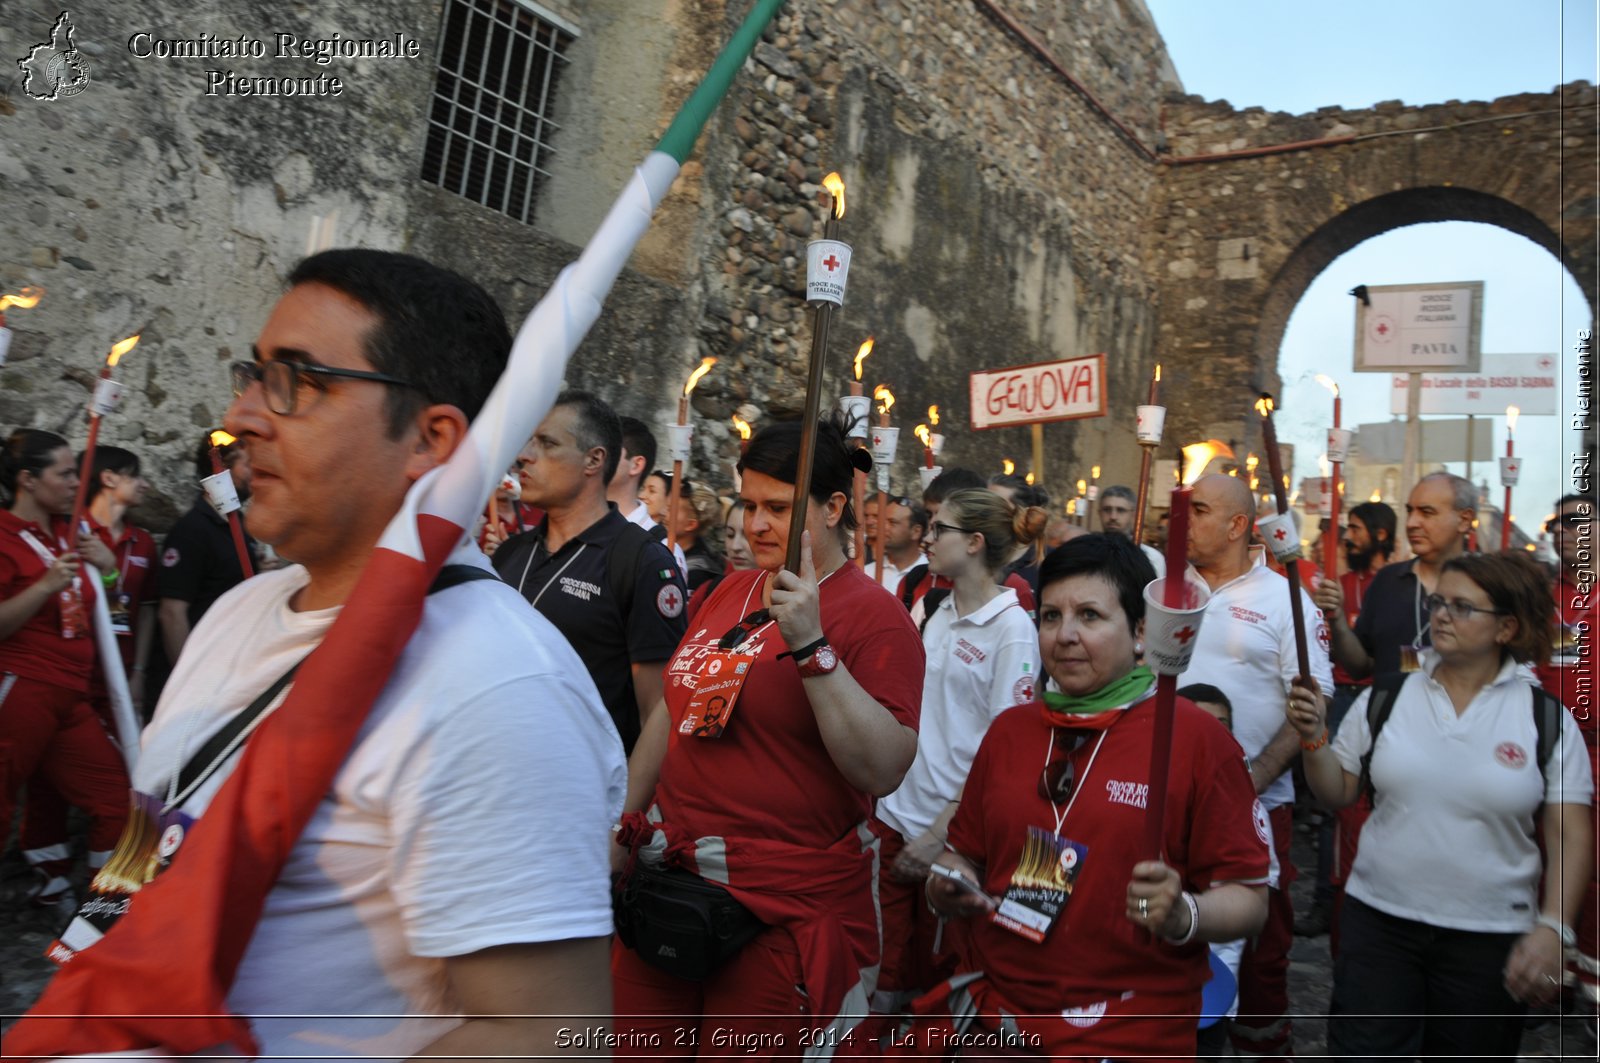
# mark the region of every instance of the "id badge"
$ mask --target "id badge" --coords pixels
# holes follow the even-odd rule
[[[1400,671],[1405,674],[1419,671],[1421,667],[1419,651],[1416,647],[1408,644],[1400,647]]]
[[[112,632],[118,636],[132,636],[132,631],[130,606],[130,596],[124,593],[119,593],[109,599],[109,614]]]
[[[1043,943],[1066,907],[1087,854],[1087,846],[1030,825],[1021,858],[1009,884],[990,918],[996,925],[1035,943]]]
[[[740,693],[756,655],[725,652],[713,652],[700,661],[696,676],[696,687],[688,703],[686,714],[678,729],[680,735],[698,738],[720,739],[730,722]]]
[[[83,950],[95,944],[126,912],[132,897],[170,864],[195,819],[176,809],[162,813],[160,799],[134,790],[127,824],[110,858],[93,878],[86,898],[61,936],[46,949],[45,957],[63,966]]]

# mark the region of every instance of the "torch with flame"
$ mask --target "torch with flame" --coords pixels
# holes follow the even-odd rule
[[[1013,460],[1008,457],[1002,459],[1003,474],[1008,476],[1013,474],[1015,469],[1015,464]]]
[[[880,384],[875,387],[872,398],[878,403],[878,412],[880,416],[880,426],[887,426],[890,412],[896,400],[889,388],[885,385]]]
[[[89,423],[87,440],[83,454],[78,488],[74,501],[70,525],[75,535],[83,526],[83,518],[101,419],[115,408],[123,392],[123,385],[113,378],[113,370],[123,356],[137,346],[141,335],[137,333],[114,344],[99,374],[88,410]]]
[[[865,360],[872,352],[874,345],[874,338],[869,336],[860,346],[853,360],[854,379],[859,387],[863,374],[863,364]]]
[[[1272,480],[1277,514],[1287,521],[1289,515],[1287,477],[1282,467],[1282,459],[1272,415],[1275,404],[1270,394],[1263,393],[1254,405],[1262,420],[1263,439]],[[1300,559],[1290,556],[1283,559],[1289,589],[1299,672],[1300,678],[1308,683],[1311,679],[1309,651],[1306,639],[1301,593]]]
[[[692,393],[700,381],[718,361],[714,356],[702,357],[701,363],[688,377],[679,399],[677,424],[668,426],[670,450],[673,456],[672,478],[670,483],[667,513],[667,544],[670,550],[677,548],[676,531],[677,503],[681,493],[684,466],[688,456],[692,431],[689,421],[689,404]]]
[[[5,312],[8,308],[30,309],[38,304],[43,294],[43,288],[34,286],[23,287],[17,294],[6,293],[0,295],[0,367],[5,364],[12,336],[11,330],[6,327]]]
[[[222,449],[238,442],[236,438],[224,430],[211,431],[209,456],[213,474],[201,481],[201,487],[214,510],[228,521],[236,553],[244,579],[253,576],[253,565],[243,533],[239,498],[229,469],[223,460]]]
[[[925,468],[930,469],[934,467],[934,454],[932,442],[933,438],[928,425],[924,423],[916,426],[913,434],[922,442],[924,449]]]
[[[1514,432],[1520,413],[1519,407],[1512,405],[1506,408],[1507,434],[1505,458],[1501,461],[1501,477],[1504,490],[1504,500],[1502,518],[1501,551],[1509,550],[1511,541],[1511,528],[1513,521],[1511,513],[1513,487],[1518,477],[1518,470],[1514,452]]]
[[[683,390],[683,397],[687,399],[700,381],[719,360],[714,356],[706,356],[702,360],[700,365],[689,376]],[[686,417],[680,417],[680,423],[686,423]]]
[[[822,185],[829,193],[832,199],[832,206],[830,216],[830,222],[836,222],[844,216],[846,207],[845,200],[845,183],[838,172],[831,172],[822,179]],[[825,238],[834,239],[833,234],[828,234]]]
[[[747,444],[750,439],[752,434],[752,427],[749,422],[740,417],[738,413],[734,413],[731,417],[731,421],[741,441]]]

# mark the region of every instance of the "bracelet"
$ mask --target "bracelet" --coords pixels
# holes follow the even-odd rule
[[[105,587],[112,587],[117,583],[119,576],[117,572],[113,571],[108,571],[100,574],[100,580]]]
[[[1188,929],[1181,937],[1165,937],[1169,943],[1178,946],[1186,945],[1194,939],[1198,930],[1199,915],[1197,901],[1193,894],[1184,890],[1181,894],[1181,898],[1185,903],[1190,913],[1190,923]]]
[[[1541,913],[1536,917],[1535,924],[1550,929],[1556,933],[1564,949],[1574,948],[1576,944],[1576,935],[1572,928],[1558,919]]]
[[[1312,742],[1306,742],[1303,738],[1300,744],[1303,751],[1308,752],[1313,752],[1322,748],[1328,744],[1329,740],[1329,731],[1325,728],[1320,738]]]
[[[823,636],[797,649],[788,651],[779,655],[779,659],[785,656],[792,657],[797,664],[804,661],[814,654],[816,650],[827,642],[827,636]]]

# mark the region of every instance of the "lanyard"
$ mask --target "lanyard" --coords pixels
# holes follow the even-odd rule
[[[1412,649],[1422,649],[1424,637],[1429,635],[1431,627],[1431,614],[1424,612],[1422,602],[1422,586],[1420,577],[1416,576],[1414,564],[1411,572],[1415,580],[1414,595],[1414,614],[1417,631],[1412,643]],[[1428,642],[1431,646],[1431,637]]]
[[[1059,808],[1052,795],[1050,801],[1054,815],[1055,835],[1059,837],[1066,818],[1074,804],[1088,777],[1105,737],[1110,732],[1109,728],[1101,732],[1091,753],[1082,775],[1073,786],[1065,808]],[[1044,770],[1047,771],[1053,751],[1056,728],[1051,726]]]
[[[548,579],[530,603],[536,609],[545,592],[554,584],[585,550],[588,544],[580,542],[578,550]],[[519,594],[523,592],[523,588],[531,566],[544,543],[541,538],[535,545],[519,579],[517,587]]]

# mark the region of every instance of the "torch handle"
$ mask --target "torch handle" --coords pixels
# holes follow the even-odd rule
[[[100,415],[91,413],[87,438],[80,469],[80,479],[75,496],[71,513],[69,547],[76,543],[76,538],[81,532],[89,484],[91,477],[101,419]]]
[[[853,486],[853,506],[856,518],[854,540],[856,563],[864,570],[866,566],[864,509],[866,490],[866,473],[857,470],[854,475]],[[880,502],[880,523],[883,518],[882,507]]]
[[[876,567],[874,579],[881,587],[883,575],[887,519],[888,497],[885,491],[879,490],[878,495],[878,519],[875,540],[875,549]]]
[[[667,546],[670,553],[678,546],[676,522],[677,505],[681,492],[681,486],[684,464],[681,460],[674,460],[668,495],[667,518],[666,524],[667,532]]]
[[[816,440],[825,365],[825,355],[832,320],[834,303],[824,301],[819,303],[815,310],[802,433],[786,555],[786,568],[793,573],[800,573],[802,537],[804,533],[814,467]]]
[[[1150,481],[1152,471],[1154,446],[1149,445],[1141,445],[1142,454],[1132,539],[1136,545],[1142,545],[1146,509],[1148,504]]]
[[[1172,737],[1178,676],[1164,674],[1157,677],[1147,800],[1144,822],[1145,831],[1143,849],[1146,859],[1161,860],[1164,834],[1164,817],[1170,769]]]
[[[1512,489],[1509,485],[1504,490],[1504,500],[1502,512],[1500,548],[1502,552],[1509,550],[1511,545],[1511,521]]]
[[[1305,630],[1304,607],[1302,601],[1302,582],[1300,572],[1300,558],[1293,558],[1284,563],[1290,590],[1292,616],[1294,625],[1297,660],[1299,675],[1303,680],[1310,681],[1311,675],[1308,645]]]

